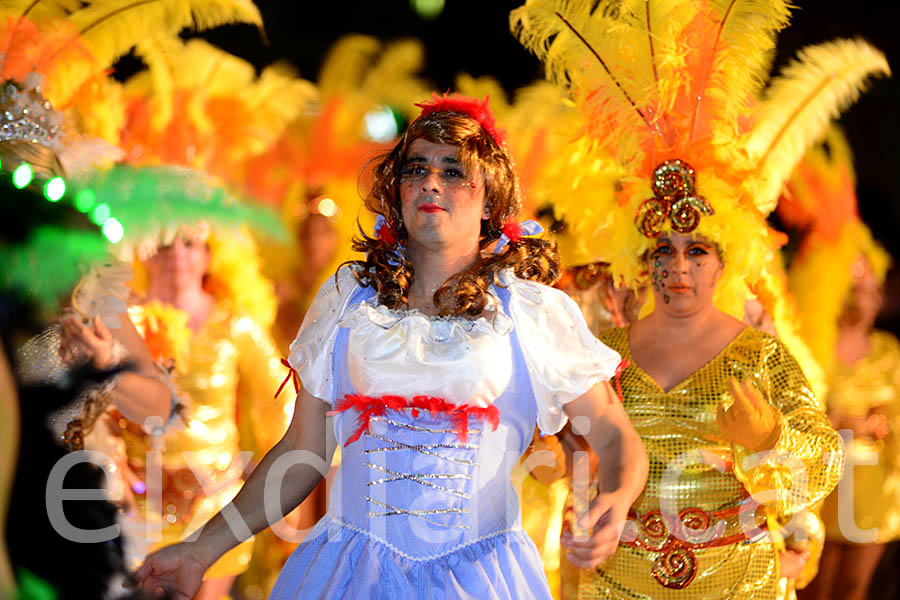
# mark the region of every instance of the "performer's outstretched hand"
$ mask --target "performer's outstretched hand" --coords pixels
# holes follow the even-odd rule
[[[65,364],[74,365],[92,362],[93,366],[99,369],[104,369],[113,365],[115,361],[114,342],[113,335],[98,315],[85,325],[75,313],[67,313],[60,320],[62,338],[60,345],[60,356]]]
[[[600,494],[591,501],[587,514],[582,516],[579,525],[589,532],[586,538],[577,538],[568,530],[563,532],[561,540],[562,545],[567,551],[567,558],[575,566],[581,568],[595,568],[615,552],[626,521],[631,502],[629,495],[618,492]]]
[[[135,584],[152,597],[161,597],[167,592],[174,600],[191,600],[201,586],[203,574],[210,565],[198,554],[199,544],[190,542],[165,547],[149,555],[134,575]]]
[[[733,442],[755,451],[767,450],[773,448],[777,442],[780,431],[778,411],[769,404],[749,379],[741,382],[733,378],[726,381],[729,392],[735,401],[727,410],[722,402],[718,405],[716,420],[719,427],[726,437]]]

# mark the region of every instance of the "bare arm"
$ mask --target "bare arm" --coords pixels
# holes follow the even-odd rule
[[[599,494],[591,503],[587,515],[576,515],[582,528],[593,528],[592,532],[578,540],[570,534],[564,534],[563,543],[569,550],[569,559],[577,567],[594,568],[615,551],[629,508],[642,492],[647,479],[648,459],[642,441],[630,422],[622,406],[607,382],[595,386],[582,396],[565,405],[565,411],[572,423],[573,430],[585,438],[598,457]]]
[[[331,419],[325,416],[330,405],[302,390],[298,394],[293,418],[284,436],[264,457],[231,503],[241,515],[251,533],[256,533],[270,526],[265,514],[264,503],[266,478],[275,462],[291,451],[306,451],[313,455],[327,467],[330,463],[335,447]],[[279,503],[279,519],[299,505],[308,495],[324,475],[317,467],[298,453],[295,465],[284,479],[280,490]],[[209,565],[233,547],[247,538],[237,537],[220,512],[204,528],[197,541],[208,550]]]
[[[297,398],[293,418],[284,436],[265,456],[247,480],[233,501],[211,519],[201,530],[197,539],[165,548],[149,556],[135,575],[140,585],[152,593],[160,587],[175,593],[175,598],[191,598],[201,583],[202,574],[224,553],[281,518],[301,503],[317,484],[330,464],[336,444],[330,418],[325,416],[329,405],[301,390]],[[269,495],[277,493],[279,512],[276,519],[268,520],[265,508],[267,475],[286,460],[292,465],[278,490],[268,490]],[[235,513],[241,517],[238,526],[234,527]]]
[[[98,369],[109,368],[115,364],[114,347],[116,340],[123,346],[128,361],[135,370],[122,372],[111,391],[112,401],[120,412],[128,419],[141,424],[149,417],[160,417],[165,423],[171,414],[172,394],[168,386],[159,378],[162,372],[126,313],[117,314],[120,327],[110,331],[97,316],[88,324],[82,323],[80,318],[72,314],[64,316],[60,321],[63,339],[60,350],[63,360],[70,363],[91,362]]]

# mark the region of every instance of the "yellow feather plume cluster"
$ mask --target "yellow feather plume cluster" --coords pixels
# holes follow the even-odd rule
[[[874,75],[890,75],[890,68],[883,54],[862,40],[838,40],[803,49],[800,54],[766,90],[763,98],[753,113],[754,125],[745,142],[746,151],[751,164],[755,166],[755,177],[748,178],[747,192],[752,194],[759,209],[769,213],[776,205],[784,183],[804,154],[815,141],[821,139],[832,120],[857,99],[868,78]]]
[[[853,284],[853,269],[860,257],[866,258],[879,284],[883,282],[891,261],[890,256],[873,238],[869,229],[858,216],[851,155],[846,140],[838,129],[832,128],[827,133],[825,143],[809,150],[791,178],[786,195],[779,207],[779,212],[785,222],[801,227],[807,231],[789,270],[789,286],[799,309],[800,333],[827,374],[836,366],[835,350],[838,337],[838,322]]]
[[[763,91],[778,31],[788,23],[790,4],[781,0],[530,0],[510,14],[511,28],[520,41],[544,62],[548,78],[566,91],[574,105],[583,139],[560,147],[559,156],[547,161],[538,193],[551,196],[557,215],[564,218],[579,241],[576,256],[608,260],[618,283],[637,288],[647,282],[643,257],[654,241],[639,232],[634,222],[639,205],[653,197],[649,179],[657,166],[668,159],[681,159],[696,170],[696,194],[706,199],[715,214],[701,217],[695,232],[717,244],[726,262],[725,272],[717,290],[716,306],[740,319],[751,286],[772,258],[771,235],[763,219],[775,206],[782,185],[802,153],[822,135],[825,123],[856,97],[868,76],[887,72],[881,53],[862,42],[835,42],[806,50],[767,91]]]
[[[108,76],[108,71],[117,59],[132,50],[139,41],[143,44],[159,36],[175,36],[184,28],[200,29],[236,22],[247,22],[261,25],[260,13],[250,0],[101,0],[84,1],[63,0],[7,0],[0,3],[0,52],[3,56],[0,76],[22,83],[31,72],[42,76],[41,94],[57,109],[65,112],[67,134],[99,137],[114,145],[125,120],[120,85]]]
[[[248,316],[267,331],[275,321],[277,302],[272,282],[263,276],[260,255],[254,238],[246,228],[235,230],[216,230],[212,232],[208,241],[210,250],[209,279],[207,285],[218,297],[230,299],[232,311],[236,314]]]
[[[271,147],[291,121],[312,109],[317,97],[314,85],[300,78],[285,64],[270,65],[257,77],[253,65],[199,39],[183,42],[177,38],[158,36],[141,44],[140,48],[150,68],[128,80],[125,86],[128,122],[122,133],[121,143],[129,162],[136,164],[176,164],[202,170],[233,182],[240,181],[240,170],[247,160]]]
[[[251,161],[245,169],[243,187],[249,195],[278,208],[286,223],[293,224],[314,212],[327,217],[338,236],[337,253],[322,274],[323,280],[335,271],[338,265],[348,260],[361,258],[350,251],[350,241],[360,226],[370,231],[375,218],[363,209],[362,197],[368,180],[360,175],[367,163],[390,149],[391,140],[375,141],[366,135],[366,120],[376,113],[382,118],[393,113],[408,121],[415,115],[414,103],[426,99],[430,88],[416,75],[423,65],[424,52],[420,43],[411,39],[385,43],[369,36],[349,35],[336,42],[323,61],[317,84],[319,94],[317,110],[299,115],[268,151]],[[264,248],[267,272],[278,279],[288,277],[302,265],[289,263],[291,255],[303,260],[299,252],[285,253],[283,248]]]

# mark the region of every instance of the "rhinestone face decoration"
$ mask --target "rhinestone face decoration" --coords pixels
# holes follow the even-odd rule
[[[695,171],[690,165],[679,159],[670,159],[657,166],[652,174],[651,187],[655,197],[643,202],[638,209],[635,219],[636,226],[646,237],[653,238],[660,236],[666,219],[670,220],[672,229],[679,233],[689,233],[699,225],[700,217],[714,214],[714,210],[702,196],[696,195],[695,188]]]
[[[2,86],[2,93],[0,93],[0,141],[23,140],[38,144],[55,150],[59,145],[58,139],[62,117],[40,93],[39,87],[23,88],[8,79]]]

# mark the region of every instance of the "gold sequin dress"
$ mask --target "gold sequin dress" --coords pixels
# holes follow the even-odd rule
[[[632,537],[621,542],[615,554],[596,570],[583,570],[579,586],[579,598],[654,599],[774,599],[779,597],[777,551],[766,530],[768,523],[786,522],[790,516],[829,493],[840,477],[840,440],[817,403],[796,361],[775,337],[751,328],[744,329],[714,359],[666,392],[632,362],[627,327],[610,330],[600,336],[602,341],[632,363],[620,375],[626,412],[646,446],[650,462],[647,486],[630,511]],[[750,379],[782,416],[782,431],[774,452],[754,469],[743,462],[751,452],[726,440],[716,424],[716,406],[726,397],[726,379],[733,377],[742,380]],[[808,495],[799,483],[792,488],[791,466],[806,468]],[[759,506],[747,494],[776,489],[783,493],[777,498],[757,496],[766,506]],[[791,456],[800,461],[789,466],[775,458]]]
[[[870,337],[870,349],[868,355],[853,365],[839,365],[831,376],[827,406],[829,412],[840,413],[851,417],[866,418],[870,410],[877,407],[887,420],[891,432],[881,440],[857,435],[846,451],[857,463],[870,462],[877,456],[877,464],[857,464],[853,469],[853,514],[855,527],[861,530],[877,529],[875,542],[886,543],[900,538],[900,415],[900,342],[888,332],[874,331]],[[842,531],[838,517],[838,491],[826,498],[822,513],[827,540],[846,543],[853,541],[849,531]]]
[[[192,336],[186,364],[180,366],[174,382],[190,404],[185,425],[171,424],[164,434],[155,439],[131,425],[123,429],[130,467],[140,479],[136,491],[152,487],[147,479],[147,456],[151,450],[161,450],[162,476],[161,506],[154,509],[147,493],[137,494],[138,518],[143,528],[145,520],[162,528],[162,540],[149,540],[152,549],[177,542],[204,523],[229,502],[241,487],[243,474],[248,462],[255,463],[281,438],[289,423],[293,402],[286,406],[288,393],[272,398],[282,379],[283,369],[269,333],[251,319],[233,314],[225,303],[218,303],[201,329]],[[252,549],[252,541],[248,541],[227,553],[206,572],[207,579],[239,574],[247,568]],[[139,331],[143,331],[143,312],[138,305],[129,312]],[[248,450],[253,452],[252,457],[239,454]]]

